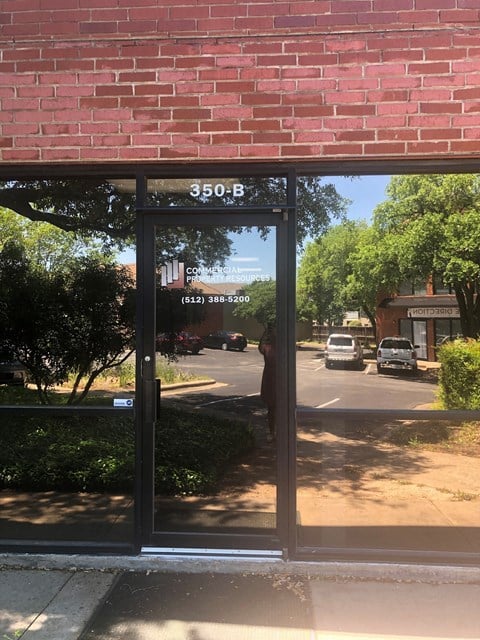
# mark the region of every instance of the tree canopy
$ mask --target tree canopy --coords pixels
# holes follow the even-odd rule
[[[19,240],[9,240],[0,251],[0,350],[23,364],[36,387],[42,403],[50,403],[49,389],[54,385],[65,382],[70,375],[74,375],[73,387],[68,403],[77,403],[83,399],[94,381],[101,372],[123,362],[133,350],[135,307],[134,287],[128,271],[96,256],[72,256],[64,262],[62,269],[47,269],[33,262]],[[81,379],[86,379],[84,390],[79,392]]]
[[[379,240],[390,263],[390,269],[383,265],[384,273],[390,273],[390,287],[407,280],[414,281],[438,278],[455,293],[459,308],[462,331],[465,337],[478,337],[480,333],[480,208],[480,176],[476,174],[422,175],[394,176],[387,188],[388,199],[376,208],[374,214],[374,225],[379,235]]]
[[[341,324],[346,310],[363,306],[363,300],[360,300],[361,291],[360,287],[354,288],[355,282],[351,281],[352,269],[352,257],[359,243],[362,233],[366,232],[366,223],[350,221],[346,221],[341,224],[333,227],[306,247],[298,272],[298,302],[299,316],[303,319],[313,319],[329,325]]]
[[[99,238],[107,246],[123,247],[134,242],[136,217],[135,194],[123,187],[127,181],[111,180],[101,177],[82,178],[60,178],[29,180],[11,180],[0,184],[0,207],[8,209],[32,221],[45,222],[85,238]],[[308,236],[315,236],[325,231],[332,220],[341,218],[345,215],[348,203],[327,180],[314,177],[298,178],[297,186],[298,206],[298,241],[301,246]],[[209,263],[223,260],[229,255],[230,245],[226,236],[231,229],[217,227],[213,236],[211,228],[192,228],[178,229],[175,236],[159,227],[157,236],[163,252],[158,259],[168,259],[170,250],[177,250],[180,243],[184,248],[184,253],[189,256],[194,249],[197,263]],[[250,183],[241,204],[252,206],[274,205],[285,201],[286,193],[285,185],[276,180],[250,178],[243,181]],[[149,205],[161,207],[197,207],[198,203],[188,192],[178,193],[167,191],[149,193]],[[228,200],[212,197],[211,205],[229,204]]]
[[[248,302],[242,302],[237,305],[234,311],[234,315],[241,318],[253,318],[265,327],[275,325],[276,317],[276,280],[269,280],[267,281],[256,281],[244,287],[244,295],[249,298]]]

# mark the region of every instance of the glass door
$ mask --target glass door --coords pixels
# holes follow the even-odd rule
[[[288,371],[279,372],[276,364],[285,339],[285,323],[277,257],[285,236],[282,216],[263,216],[253,227],[250,216],[222,216],[222,225],[213,215],[191,216],[183,214],[167,218],[157,215],[144,217],[145,265],[143,298],[144,334],[140,366],[142,378],[143,545],[148,550],[228,550],[279,554],[282,547],[282,501],[279,497],[278,469],[285,461],[287,413],[284,409]]]
[[[428,356],[427,351],[427,325],[426,321],[422,320],[413,320],[413,340],[417,350],[418,359],[427,360]]]

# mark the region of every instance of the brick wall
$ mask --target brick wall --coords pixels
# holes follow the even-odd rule
[[[229,0],[0,0],[0,163],[145,161],[294,160],[479,157],[480,147],[480,4],[478,0],[314,0],[236,2]]]

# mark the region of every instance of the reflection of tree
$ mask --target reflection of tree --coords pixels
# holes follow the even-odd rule
[[[205,319],[205,307],[200,304],[183,304],[182,299],[185,296],[201,295],[201,291],[191,288],[174,289],[158,288],[156,298],[156,313],[157,333],[163,333],[174,334],[182,331],[185,327],[199,324]]]
[[[122,363],[133,350],[135,301],[133,283],[127,271],[95,256],[73,257],[63,264],[63,269],[50,272],[29,260],[22,246],[12,241],[4,246],[0,254],[0,348],[6,350],[28,370],[30,378],[36,385],[41,403],[51,403],[49,391],[52,386],[67,381],[69,374],[74,376],[73,388],[68,400],[69,404],[78,403],[84,398],[96,378],[104,371]],[[86,380],[83,391],[78,390],[81,380]]]
[[[101,237],[106,244],[122,245],[135,241],[135,194],[125,188],[121,180],[112,180],[102,176],[83,178],[64,178],[12,180],[0,184],[0,205],[34,221],[43,221],[86,237]],[[305,177],[298,180],[298,240],[301,245],[307,235],[317,235],[325,230],[333,218],[343,217],[348,202],[337,193],[334,186],[314,177]],[[178,238],[169,236],[159,228],[159,236],[167,252],[169,246],[182,244],[186,247],[196,247],[194,254],[198,262],[210,263],[214,260],[223,261],[229,254],[230,244],[226,238],[228,232],[234,228],[224,227],[216,230],[212,237],[212,228],[185,229]],[[208,199],[211,206],[269,206],[277,207],[286,204],[286,183],[284,178],[252,178],[240,178],[245,185],[245,195],[240,201],[231,197]],[[159,191],[149,195],[149,206],[169,208],[174,212],[174,207],[192,207],[198,209],[199,201],[186,191],[179,193]],[[267,234],[269,229],[263,229],[260,233]]]
[[[265,327],[269,325],[274,325],[276,320],[276,281],[272,280],[268,281],[257,281],[245,286],[243,295],[249,298],[248,302],[239,303],[232,314],[241,318],[253,318]]]
[[[374,211],[374,223],[382,249],[381,257],[385,274],[391,273],[391,290],[401,283],[408,281],[413,282],[421,280],[423,284],[434,275],[455,293],[460,312],[463,336],[479,337],[480,331],[480,176],[475,174],[454,174],[438,175],[425,175],[393,176],[387,188],[388,199],[379,205]]]

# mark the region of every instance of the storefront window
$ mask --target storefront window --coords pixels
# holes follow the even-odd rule
[[[448,341],[462,335],[461,323],[459,319],[435,319],[434,323],[435,331],[435,343],[437,347]]]

